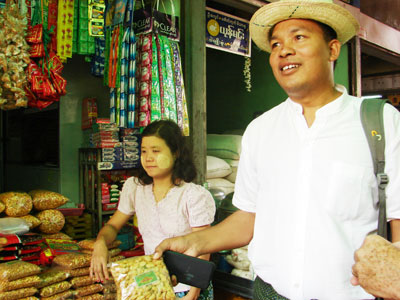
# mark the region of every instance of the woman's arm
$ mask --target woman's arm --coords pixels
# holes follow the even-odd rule
[[[123,213],[117,210],[111,218],[107,223],[100,231],[94,244],[90,269],[90,276],[94,278],[98,281],[104,282],[104,280],[109,280],[109,274],[107,269],[108,255],[108,249],[107,245],[110,245],[116,238],[119,231],[127,222],[131,216]]]

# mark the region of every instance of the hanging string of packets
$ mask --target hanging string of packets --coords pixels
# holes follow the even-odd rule
[[[163,119],[170,119],[178,123],[185,135],[189,135],[189,124],[186,98],[182,72],[181,57],[177,40],[173,40],[167,37],[165,33],[159,34],[157,28],[150,28],[143,32],[136,32],[137,28],[130,23],[111,21],[106,9],[105,20],[106,28],[105,32],[104,47],[104,63],[96,60],[92,65],[94,74],[103,74],[104,84],[110,88],[110,120],[119,126],[129,128],[146,126],[153,121]],[[153,7],[151,11],[152,19],[156,15]],[[143,4],[143,10],[150,9]],[[134,19],[133,12],[130,18]],[[136,5],[132,4],[131,9]],[[154,25],[159,23],[154,21]],[[159,14],[166,14],[157,12]]]

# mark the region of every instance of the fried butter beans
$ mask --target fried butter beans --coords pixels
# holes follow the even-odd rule
[[[44,300],[60,300],[73,299],[73,291],[71,290],[67,290],[69,291],[62,292],[49,297],[42,297],[39,299]]]
[[[64,270],[49,270],[49,271],[39,274],[40,279],[41,281],[39,285],[38,284],[38,288],[42,288],[46,286],[48,286],[55,283],[63,281],[69,277],[69,273]]]
[[[100,294],[96,293],[94,294],[93,294],[81,297],[76,297],[76,299],[85,300],[104,300],[104,296]]]
[[[133,257],[116,262],[111,264],[111,271],[117,287],[117,300],[175,300],[175,295],[172,286],[167,268],[162,260],[153,260],[152,256],[147,255],[145,256]]]
[[[22,278],[28,276],[39,274],[41,272],[41,268],[37,265],[22,261],[9,261],[11,262],[1,263],[0,266],[0,280],[3,281],[11,281]]]
[[[30,287],[28,288],[24,288],[7,292],[4,292],[0,293],[0,300],[14,300],[26,297],[32,296],[38,291],[36,288]]]
[[[90,267],[84,267],[82,268],[78,268],[70,270],[69,271],[70,275],[73,277],[77,277],[87,275],[91,274],[90,273]]]
[[[78,253],[71,253],[67,254],[64,254],[56,256],[53,261],[54,264],[58,265],[67,269],[74,269],[86,267],[90,266],[91,259],[91,255],[90,254]]]
[[[78,288],[84,286],[90,285],[95,283],[95,280],[88,275],[84,275],[86,276],[81,276],[72,278],[70,281],[70,284],[71,282],[73,288]]]
[[[75,295],[78,297],[82,297],[96,293],[100,292],[103,290],[103,286],[100,284],[92,284],[90,285],[81,287],[76,289],[75,291]]]
[[[41,281],[39,276],[35,275],[31,276],[29,276],[15,280],[11,281],[0,281],[0,291],[2,292],[15,290],[23,288],[32,287],[37,287],[40,282]]]
[[[89,250],[93,251],[94,247],[95,239],[87,239],[79,242],[78,243],[78,244],[80,248],[85,250]],[[108,249],[111,249],[116,248],[121,245],[122,242],[119,240],[115,240],[109,245],[107,245]]]
[[[71,288],[71,283],[70,283],[67,281],[63,281],[61,282],[55,283],[45,287],[40,290],[40,296],[43,297],[49,297],[62,292],[66,291]]]

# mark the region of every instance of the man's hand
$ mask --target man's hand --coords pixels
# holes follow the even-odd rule
[[[196,242],[196,235],[192,233],[187,235],[166,239],[159,244],[156,248],[153,258],[158,260],[162,255],[164,251],[169,250],[175,251],[181,253],[192,256],[197,257],[199,254],[196,248],[197,243]]]
[[[355,263],[352,269],[354,277],[350,280],[353,285],[359,285],[366,291],[374,296],[389,299],[400,300],[400,249],[395,246],[383,238],[377,235],[370,235],[366,237],[362,247],[355,252]]]

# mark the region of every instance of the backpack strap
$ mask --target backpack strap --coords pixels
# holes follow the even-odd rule
[[[378,233],[381,236],[387,239],[387,229],[386,206],[386,198],[385,189],[389,181],[389,179],[385,171],[385,137],[384,128],[383,111],[386,100],[376,99],[366,99],[362,101],[360,113],[361,113],[361,120],[368,142],[370,149],[374,167],[374,171],[378,184],[379,206]]]

